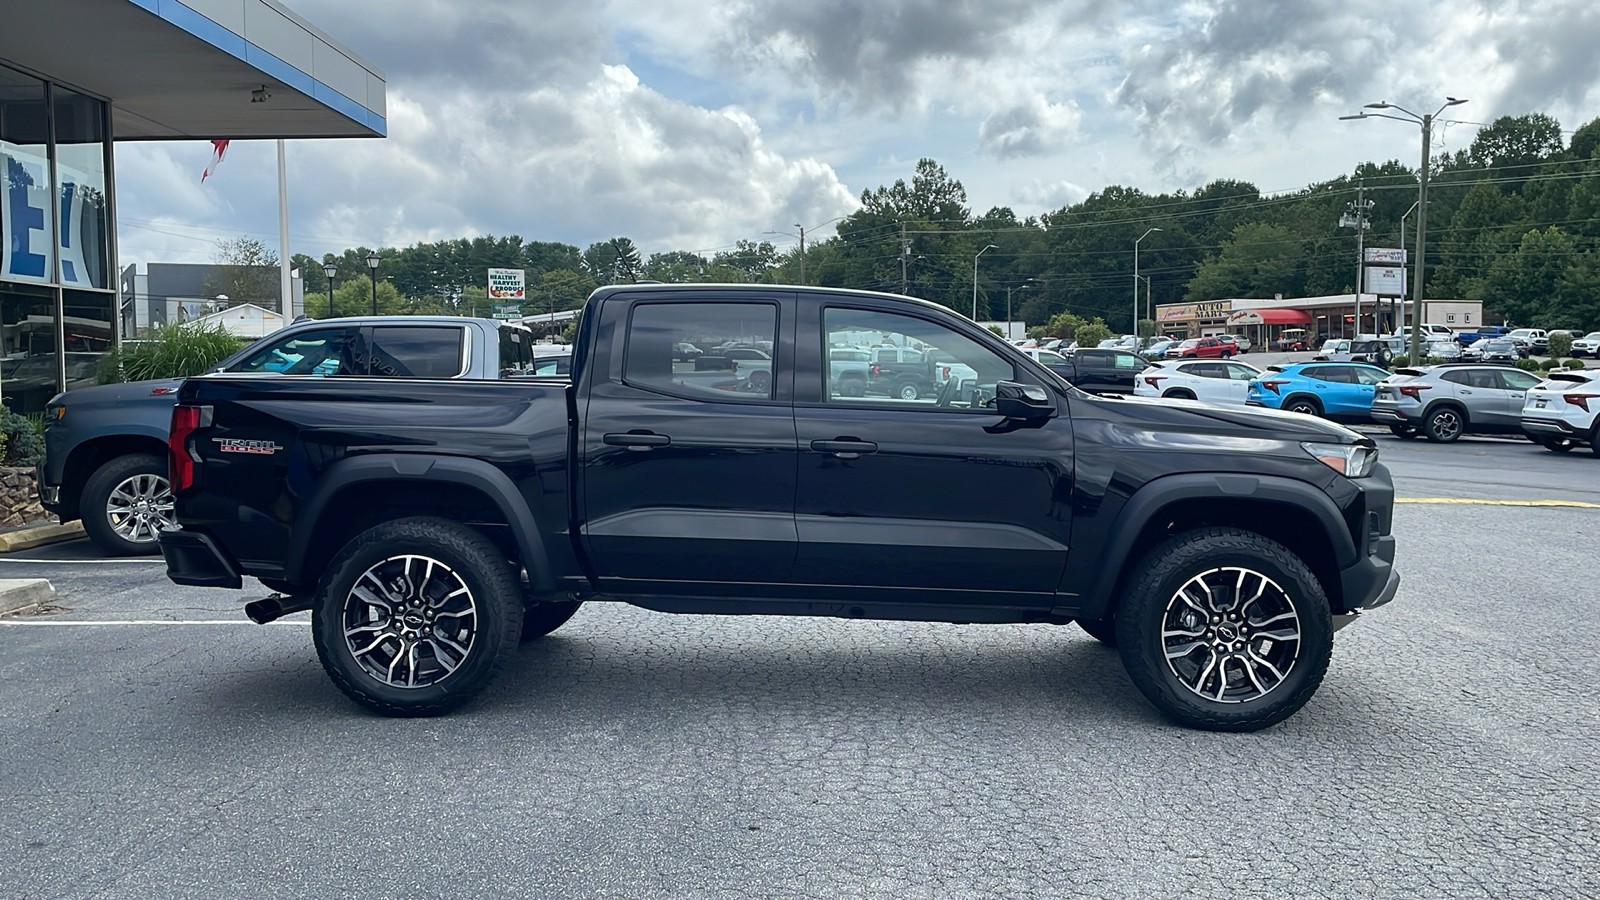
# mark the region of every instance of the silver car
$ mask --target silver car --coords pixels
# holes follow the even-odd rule
[[[1401,368],[1377,386],[1371,413],[1372,420],[1388,426],[1394,434],[1405,439],[1421,436],[1438,443],[1453,442],[1464,434],[1522,434],[1521,418],[1526,392],[1541,383],[1539,378],[1523,370],[1501,365],[1461,363],[1415,368]]]

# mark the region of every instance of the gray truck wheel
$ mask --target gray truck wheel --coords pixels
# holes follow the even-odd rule
[[[445,713],[468,701],[489,684],[517,644],[522,627],[523,606],[517,584],[502,552],[481,534],[464,525],[442,518],[414,517],[383,523],[356,536],[338,553],[319,583],[313,620],[314,643],[326,672],[351,699],[380,714],[391,716],[427,716]]]
[[[161,529],[175,526],[174,503],[169,484],[166,458],[152,454],[131,454],[115,458],[104,464],[86,481],[79,504],[79,508],[86,534],[101,552],[113,556],[153,555],[160,552],[157,540]]]
[[[894,397],[902,401],[914,401],[920,398],[920,390],[917,384],[913,382],[907,381],[899,384],[895,389]]]
[[[582,605],[581,601],[562,603],[546,603],[525,607],[521,627],[521,641],[526,642],[540,638],[558,629],[573,617]]]
[[[1319,582],[1300,559],[1278,543],[1255,533],[1229,528],[1204,528],[1176,535],[1150,551],[1134,570],[1139,574],[1117,612],[1118,647],[1129,676],[1142,693],[1162,712],[1185,726],[1216,731],[1253,731],[1279,723],[1300,709],[1315,692],[1325,674],[1332,652],[1332,622],[1328,600]]]
[[[863,378],[856,378],[846,377],[839,382],[839,392],[840,396],[851,398],[865,397],[867,381]]]

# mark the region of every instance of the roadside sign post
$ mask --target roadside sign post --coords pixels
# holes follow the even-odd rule
[[[526,297],[524,269],[516,268],[488,268],[487,273],[487,291],[493,318],[503,320],[520,319],[522,304]]]

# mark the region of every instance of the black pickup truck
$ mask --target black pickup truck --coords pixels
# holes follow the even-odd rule
[[[357,377],[214,374],[185,381],[171,425],[171,478],[180,526],[159,538],[171,578],[180,584],[239,588],[248,574],[278,593],[245,609],[258,622],[310,608],[318,656],[333,680],[354,700],[387,715],[440,714],[476,695],[519,641],[554,631],[586,601],[619,601],[662,612],[786,615],[973,623],[1073,623],[1118,650],[1135,684],[1162,712],[1191,727],[1247,731],[1282,721],[1309,700],[1325,675],[1336,627],[1395,596],[1392,484],[1371,440],[1313,416],[1093,397],[1078,391],[996,337],[943,307],[899,296],[801,287],[639,285],[600,288],[585,306],[569,383],[396,381]],[[826,351],[887,342],[959,360],[935,396],[913,400],[840,389]],[[679,341],[773,342],[771,377],[764,392],[673,357]]]

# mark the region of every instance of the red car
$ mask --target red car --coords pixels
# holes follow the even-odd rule
[[[1231,358],[1236,352],[1236,346],[1211,337],[1196,339],[1188,339],[1166,350],[1165,355],[1169,359],[1184,358]]]

